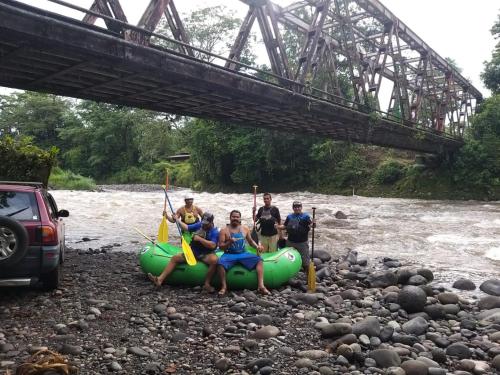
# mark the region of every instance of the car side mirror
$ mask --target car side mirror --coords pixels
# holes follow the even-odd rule
[[[57,212],[57,216],[60,217],[68,217],[69,215],[69,211],[62,209]]]

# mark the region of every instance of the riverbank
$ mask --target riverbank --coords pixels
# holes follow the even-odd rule
[[[339,259],[332,258],[328,252],[316,251],[319,285],[315,294],[304,293],[307,284],[303,275],[267,296],[260,296],[251,291],[238,291],[221,298],[193,289],[163,287],[155,290],[137,265],[137,256],[126,248],[136,245],[110,246],[92,250],[70,251],[66,260],[64,279],[61,288],[52,293],[27,289],[7,289],[0,296],[0,373],[6,373],[28,359],[30,353],[45,347],[62,353],[84,374],[159,374],[170,373],[187,374],[248,373],[273,374],[372,374],[377,373],[408,374],[492,374],[500,368],[500,338],[498,333],[500,297],[488,296],[478,290],[464,294],[456,289],[446,292],[428,269],[410,269],[393,259],[360,259],[352,252]]]

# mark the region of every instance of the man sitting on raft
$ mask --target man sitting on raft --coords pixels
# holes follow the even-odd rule
[[[216,290],[211,286],[211,282],[216,270],[218,258],[215,252],[219,238],[219,230],[214,225],[214,217],[211,213],[205,212],[202,216],[202,220],[196,223],[188,225],[184,223],[179,219],[176,219],[183,231],[188,231],[193,233],[192,240],[190,244],[196,259],[203,262],[208,265],[208,271],[205,278],[204,286],[204,290],[212,293]],[[157,286],[161,286],[164,281],[174,270],[177,264],[186,262],[185,256],[181,253],[173,256],[161,274],[157,277],[148,272],[149,279]]]
[[[203,210],[199,207],[194,205],[194,200],[193,195],[189,194],[184,197],[185,205],[179,208],[176,212],[175,216],[169,216],[165,210],[163,214],[170,222],[175,223],[176,219],[180,219],[183,223],[188,224],[193,224],[199,222],[200,218],[203,214]]]
[[[220,257],[218,262],[219,268],[219,277],[221,281],[221,288],[218,295],[223,295],[227,292],[226,273],[229,269],[239,263],[248,270],[256,269],[258,280],[258,291],[262,294],[268,295],[270,293],[264,285],[263,278],[263,262],[261,257],[245,250],[245,239],[252,247],[256,248],[259,252],[263,249],[262,245],[257,245],[251,237],[251,233],[248,227],[241,225],[241,214],[237,209],[230,212],[230,224],[220,231],[219,240],[219,248],[224,250],[224,254]]]

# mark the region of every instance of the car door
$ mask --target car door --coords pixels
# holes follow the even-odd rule
[[[58,236],[59,244],[61,250],[61,254],[63,261],[65,254],[65,224],[62,218],[58,216],[58,208],[54,198],[50,193],[47,193],[47,201],[49,206],[50,216],[52,221],[56,227]]]

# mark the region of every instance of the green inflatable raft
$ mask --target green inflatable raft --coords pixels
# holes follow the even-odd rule
[[[282,285],[297,274],[300,269],[302,264],[300,254],[293,248],[287,247],[272,253],[262,253],[264,272],[264,283],[267,288],[276,288]],[[159,243],[159,247],[149,243],[144,246],[139,255],[139,259],[142,270],[146,273],[151,273],[156,276],[160,274],[173,256],[183,251],[178,247],[168,243]],[[170,285],[178,285],[195,286],[203,284],[208,267],[203,262],[199,262],[194,266],[190,266],[186,264],[178,265],[172,274],[167,278],[165,282]],[[257,289],[257,275],[255,270],[249,271],[240,265],[236,265],[227,272],[227,284],[230,289]],[[219,285],[218,275],[213,278],[213,285]],[[220,256],[224,253],[217,250],[216,254]],[[255,249],[248,248],[246,249],[255,253]],[[190,239],[186,235],[185,239]]]

